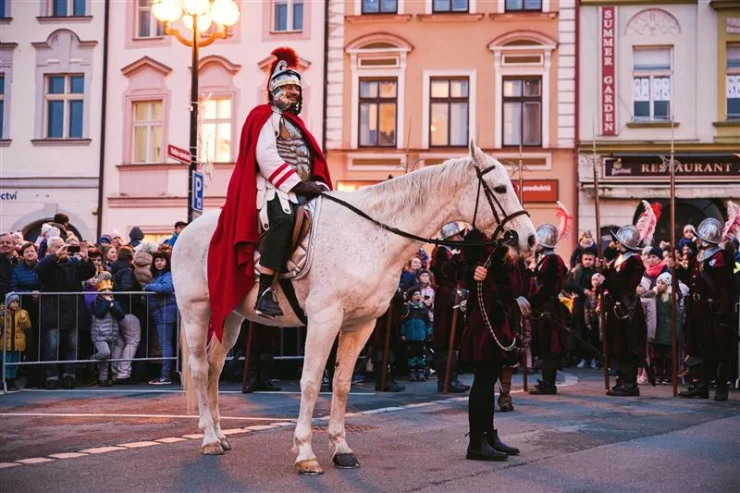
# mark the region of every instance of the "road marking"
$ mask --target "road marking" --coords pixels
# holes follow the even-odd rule
[[[198,419],[199,415],[171,415],[149,414],[115,414],[93,413],[26,413],[20,412],[18,413],[0,413],[0,416],[11,417],[62,417],[85,418],[151,418],[174,419]],[[259,421],[286,421],[293,422],[297,419],[287,418],[253,417],[229,417],[221,416],[221,420]]]
[[[47,457],[49,457],[57,459],[69,459],[81,457],[88,455],[89,454],[74,452],[67,452],[69,453],[64,453],[52,454]]]
[[[126,450],[126,448],[115,446],[111,446],[107,447],[101,447],[85,449],[79,451],[80,453],[91,454],[99,454],[111,452],[116,451]]]
[[[138,448],[143,448],[152,446],[161,445],[161,443],[154,441],[142,441],[138,442],[134,442],[120,444],[117,446],[131,449]]]
[[[184,393],[184,390],[152,389],[100,389],[96,390],[92,388],[79,388],[75,389],[21,389],[17,391],[6,393],[9,395],[21,392],[54,393],[62,393],[66,394],[77,393],[87,393],[106,394],[110,393],[139,394]],[[252,394],[276,394],[301,395],[301,391],[256,391]],[[350,392],[349,395],[354,396],[375,396],[377,392]],[[218,394],[242,394],[241,390],[220,390]],[[332,392],[320,392],[319,395],[332,395]]]
[[[0,464],[0,469],[10,468],[20,466],[23,464],[16,462],[3,462],[1,463]]]
[[[43,457],[36,457],[34,458],[30,458],[18,460],[19,463],[29,465],[44,463],[48,462],[52,462],[55,460],[54,459]]]
[[[187,441],[187,439],[180,437],[167,437],[165,438],[158,439],[155,441],[165,444],[175,443],[178,442]]]

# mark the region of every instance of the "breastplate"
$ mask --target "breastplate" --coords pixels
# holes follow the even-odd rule
[[[276,140],[276,145],[278,153],[282,159],[292,167],[303,182],[311,179],[311,159],[309,149],[303,136],[298,128],[291,122],[281,118],[280,130]]]

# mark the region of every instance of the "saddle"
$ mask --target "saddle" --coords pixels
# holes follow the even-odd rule
[[[279,279],[285,279],[296,280],[306,276],[310,269],[312,257],[310,248],[315,231],[312,227],[313,223],[318,219],[321,207],[321,200],[318,198],[308,202],[307,204],[300,206],[296,209],[296,217],[292,237],[292,253],[285,267],[284,271],[280,273]],[[266,232],[262,231],[259,238],[258,247],[255,251],[254,258],[255,262],[255,278],[259,278],[259,262],[262,245]]]

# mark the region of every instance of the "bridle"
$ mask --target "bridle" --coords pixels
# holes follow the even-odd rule
[[[483,177],[488,173],[496,168],[495,164],[481,171],[476,165],[475,169],[478,185],[472,227],[476,228],[475,224],[477,219],[481,188],[483,190],[497,224],[490,241],[476,242],[441,240],[420,237],[381,222],[373,218],[360,209],[334,196],[324,193],[321,196],[348,209],[385,230],[408,239],[439,246],[458,247],[498,246],[499,242],[509,245],[518,243],[518,233],[510,230],[505,232],[502,239],[498,239],[505,225],[510,221],[522,215],[530,216],[528,212],[523,209],[507,214],[505,210]]]

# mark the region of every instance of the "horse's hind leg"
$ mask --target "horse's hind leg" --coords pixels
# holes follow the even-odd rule
[[[220,343],[214,338],[211,342],[208,353],[208,363],[209,367],[208,380],[208,397],[215,427],[215,432],[224,450],[230,450],[231,446],[226,437],[223,433],[220,426],[220,414],[218,400],[218,390],[219,380],[225,363],[226,355],[234,345],[239,335],[241,325],[243,318],[232,312],[227,319],[224,325],[222,341]]]
[[[300,411],[294,434],[294,449],[297,453],[295,465],[297,471],[301,474],[321,474],[323,471],[316,458],[311,446],[312,430],[312,420],[315,403],[319,393],[322,376],[332,346],[341,326],[342,319],[340,313],[332,309],[325,309],[324,311],[312,314],[309,318],[305,348],[305,355],[303,371],[301,381],[301,400]]]
[[[357,358],[374,329],[375,321],[373,320],[361,326],[352,327],[350,332],[340,332],[337,356],[337,365],[334,372],[333,389],[330,418],[328,426],[328,434],[334,447],[333,463],[340,468],[356,468],[360,465],[346,441],[345,422],[346,406],[351,385],[351,379]]]
[[[203,441],[201,449],[201,454],[212,455],[223,454],[224,450],[216,433],[213,413],[207,393],[209,368],[207,356],[207,333],[210,311],[207,301],[194,301],[181,308],[185,341],[188,347],[189,357],[187,363],[192,381],[192,390],[195,394],[199,412],[199,427],[203,432]]]

